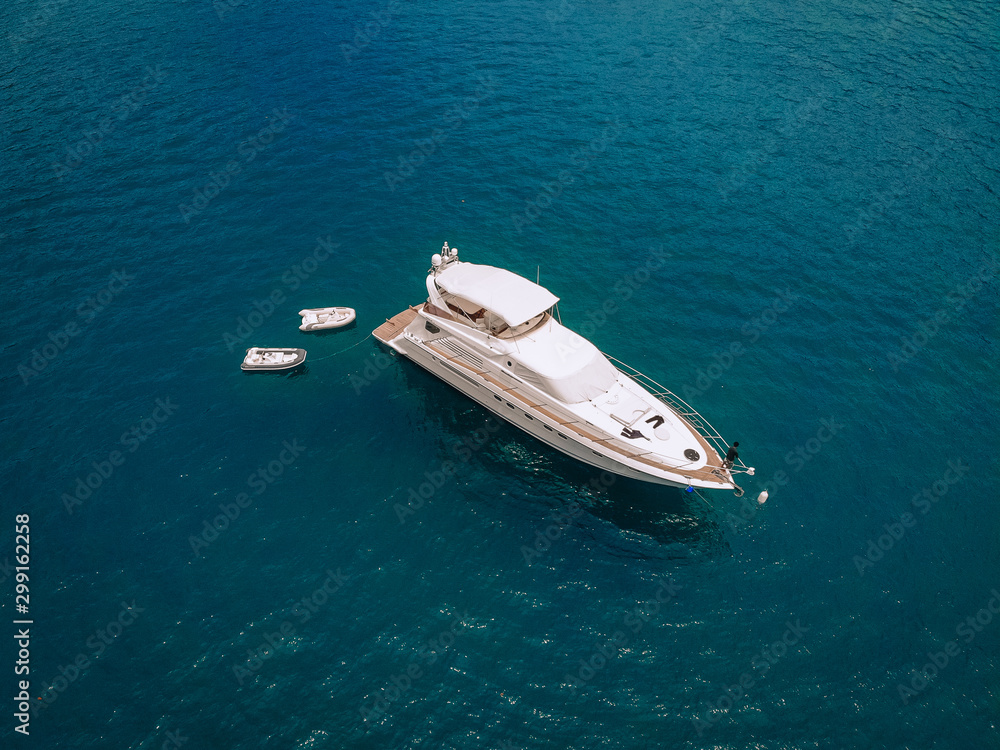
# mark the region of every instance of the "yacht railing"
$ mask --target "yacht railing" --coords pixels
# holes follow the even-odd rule
[[[621,361],[605,353],[606,357],[614,363],[628,377],[655,396],[669,407],[674,412],[690,424],[694,430],[716,449],[723,460],[729,449],[729,444],[707,420],[681,398],[653,379]],[[731,473],[744,473],[749,469],[738,457],[734,465],[730,470]]]

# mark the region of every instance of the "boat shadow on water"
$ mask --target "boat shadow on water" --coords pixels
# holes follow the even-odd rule
[[[399,361],[401,379],[425,423],[433,425],[440,441],[442,461],[464,456],[495,474],[510,494],[520,494],[529,498],[543,497],[557,502],[553,510],[566,509],[575,501],[584,506],[585,512],[627,533],[643,535],[662,545],[678,545],[700,554],[726,547],[724,527],[724,502],[730,498],[728,493],[711,507],[696,495],[679,488],[653,484],[611,474],[586,465],[538,440],[502,419],[412,363]],[[462,452],[460,446],[469,446],[472,438],[471,455]]]
[[[320,328],[307,331],[300,331],[301,334],[310,338],[323,338],[333,336],[356,329],[358,326],[357,318],[344,325],[333,328]]]
[[[308,364],[304,363],[291,369],[279,370],[243,370],[242,374],[246,376],[261,376],[265,375],[273,377],[281,377],[291,379],[307,376],[309,372]]]

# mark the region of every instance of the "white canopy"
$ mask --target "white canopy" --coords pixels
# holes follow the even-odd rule
[[[514,327],[551,308],[559,299],[544,288],[506,270],[490,266],[467,263],[458,263],[440,272],[434,279],[442,290],[465,299],[497,315],[510,327]]]

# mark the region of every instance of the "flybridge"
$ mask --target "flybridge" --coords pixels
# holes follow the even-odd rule
[[[432,277],[438,289],[466,300],[475,308],[482,308],[502,319],[511,329],[552,308],[560,300],[545,288],[509,271],[490,266],[458,262],[457,248],[451,248],[445,243],[441,254],[432,255]]]

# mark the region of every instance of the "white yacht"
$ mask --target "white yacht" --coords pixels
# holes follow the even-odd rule
[[[732,475],[754,472],[738,460],[726,461],[727,443],[702,417],[678,397],[634,369],[603,354],[593,344],[561,324],[552,314],[558,298],[541,286],[504,269],[459,261],[457,249],[445,244],[440,254],[433,254],[427,281],[428,301],[399,313],[372,332],[379,341],[431,372],[499,416],[556,449],[594,467],[638,480],[685,488],[728,489],[743,494]]]

